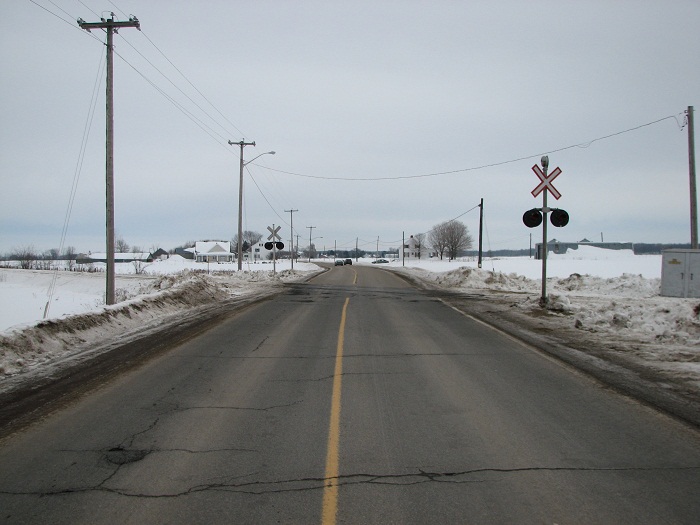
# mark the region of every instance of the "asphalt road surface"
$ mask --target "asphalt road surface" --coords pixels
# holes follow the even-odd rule
[[[472,319],[379,268],[356,266],[335,267],[308,283],[290,285],[282,295],[230,314],[215,326],[190,337],[177,346],[0,442],[0,523],[102,524],[289,523],[315,524],[536,523],[554,524],[697,523],[700,516],[700,438],[697,431],[624,397],[548,357]]]

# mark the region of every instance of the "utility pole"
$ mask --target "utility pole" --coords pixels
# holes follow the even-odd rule
[[[238,239],[237,246],[238,270],[241,271],[242,269],[242,224],[243,189],[243,169],[244,169],[243,152],[244,146],[251,145],[255,147],[255,141],[247,143],[243,140],[239,142],[235,143],[229,140],[229,145],[240,145],[240,167],[239,190],[238,228]]]
[[[691,249],[698,249],[698,223],[697,200],[696,174],[695,167],[694,127],[694,117],[693,119],[694,110],[693,106],[688,106],[687,114],[688,130],[689,169],[690,187],[690,204],[691,226]]]
[[[480,210],[479,234],[478,261],[478,268],[482,268],[482,244],[483,222],[483,198],[481,198],[479,206]]]
[[[113,156],[114,152],[113,135],[114,116],[113,107],[113,35],[120,27],[134,27],[140,30],[140,22],[133,14],[128,21],[114,21],[115,14],[111,12],[111,19],[102,18],[100,22],[88,23],[80,18],[77,21],[80,27],[89,32],[93,29],[105,29],[107,36],[106,46],[107,51],[106,65],[107,69],[106,88],[106,238],[107,257],[106,280],[106,304],[111,305],[115,303],[115,253],[114,230],[114,173]]]
[[[312,236],[312,230],[317,227],[313,226],[309,226],[306,228],[310,229],[309,238],[309,258],[308,262],[312,261],[311,260],[312,244],[311,246]]]
[[[290,212],[290,247],[291,267],[292,271],[294,267],[294,255],[295,257],[294,248],[293,237],[294,233],[293,224],[293,213],[300,211],[295,209],[285,210],[285,212]]]
[[[401,251],[402,267],[406,266],[405,265],[405,231],[402,231],[402,246]]]
[[[359,258],[359,237],[356,237],[356,243],[355,256],[356,254],[355,261],[357,262]]]

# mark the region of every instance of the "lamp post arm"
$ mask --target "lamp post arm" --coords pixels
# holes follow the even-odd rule
[[[277,152],[273,151],[269,151],[269,152],[262,153],[258,155],[252,159],[248,160],[249,161],[244,162],[243,166],[245,166],[260,157],[264,155],[269,154],[273,155]]]

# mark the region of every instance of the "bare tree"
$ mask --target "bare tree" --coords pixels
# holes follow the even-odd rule
[[[129,245],[124,239],[121,235],[118,235],[115,241],[115,251],[119,253],[127,253],[131,250]]]
[[[261,240],[263,236],[261,233],[254,231],[247,230],[243,232],[243,252],[247,252],[251,247],[257,244]],[[238,235],[236,234],[233,238],[231,242],[233,246],[237,247],[238,243]]]
[[[302,250],[302,256],[305,258],[316,258],[318,254],[314,243],[311,243],[311,245],[307,247]]]
[[[25,269],[31,269],[35,267],[37,258],[37,254],[35,249],[33,245],[28,245],[23,247],[15,248],[13,252],[10,257],[15,260],[18,260],[20,264],[20,268]]]
[[[473,244],[473,238],[469,233],[467,227],[462,222],[456,221],[450,221],[446,223],[445,231],[447,252],[450,260],[455,259],[461,251],[471,248]]]
[[[68,266],[69,270],[73,270],[76,263],[77,255],[75,247],[71,246],[67,246],[64,250],[63,256],[68,262]]]
[[[431,229],[428,234],[428,242],[434,251],[439,254],[441,260],[442,260],[447,248],[446,233],[445,234],[446,223],[440,223]]]
[[[462,222],[452,220],[444,222],[437,225],[428,233],[428,243],[440,256],[442,260],[445,254],[452,260],[456,258],[460,251],[471,248],[473,244],[473,238],[469,233],[467,228]]]
[[[413,236],[416,242],[416,246],[418,258],[420,259],[422,254],[422,250],[425,245],[426,239],[426,234],[424,233],[420,233]]]

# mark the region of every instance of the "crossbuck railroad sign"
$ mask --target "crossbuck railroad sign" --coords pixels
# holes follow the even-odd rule
[[[560,192],[552,185],[553,180],[562,172],[559,167],[555,168],[550,174],[546,175],[537,164],[532,167],[532,169],[541,181],[539,185],[531,192],[533,197],[537,197],[542,191],[546,189],[558,200],[561,196]]]
[[[270,235],[266,238],[270,241],[279,241],[282,239],[281,238],[278,233],[280,231],[281,227],[282,226],[278,226],[275,228],[268,226],[267,228],[270,233]]]

